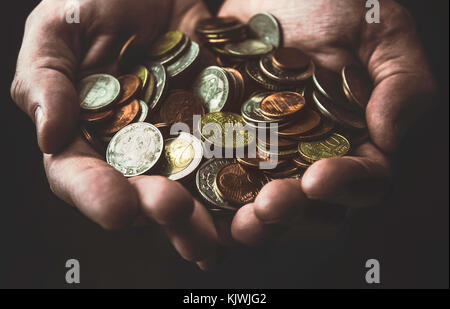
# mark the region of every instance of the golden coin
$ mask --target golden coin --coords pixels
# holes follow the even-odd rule
[[[111,120],[99,129],[99,134],[106,136],[110,136],[116,133],[126,126],[134,121],[139,113],[140,109],[140,105],[139,101],[135,99],[128,104],[121,106],[116,110],[114,115]]]
[[[306,102],[304,97],[300,94],[295,92],[287,92],[280,92],[269,96],[262,101],[260,110],[263,115],[267,117],[281,118],[289,116],[294,114],[301,110],[305,106]]]
[[[149,71],[145,66],[139,65],[135,67],[128,73],[138,76],[141,81],[142,87],[140,88],[144,89],[146,88],[149,76]]]
[[[149,51],[149,56],[155,58],[160,57],[171,52],[174,49],[182,42],[184,34],[178,30],[168,32],[161,36],[156,40],[152,46]]]
[[[168,123],[172,124],[177,123],[187,123],[192,130],[193,119],[194,115],[198,115],[203,116],[205,113],[204,108],[199,99],[193,94],[187,91],[181,90],[174,90],[169,93],[167,98],[161,107],[160,112],[160,118],[164,123]]]
[[[320,126],[322,120],[320,115],[316,112],[311,109],[306,108],[298,115],[291,125],[284,127],[277,132],[279,136],[289,137],[307,134],[315,129]]]
[[[154,92],[156,84],[156,79],[153,73],[149,72],[148,80],[148,84],[147,86],[144,90],[143,97],[143,101],[149,104]]]
[[[335,133],[323,140],[312,142],[301,142],[299,145],[299,152],[301,157],[308,162],[313,163],[322,159],[336,157],[341,157],[346,155],[350,150],[350,144],[348,140],[343,136]]]

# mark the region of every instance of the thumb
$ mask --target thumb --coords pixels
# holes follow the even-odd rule
[[[48,18],[49,14],[45,13],[46,8],[41,4],[29,16],[26,23],[24,37],[18,60],[15,77],[11,89],[11,96],[16,103],[36,124],[38,142],[41,149],[44,153],[53,153],[59,151],[76,127],[78,119],[79,107],[77,93],[72,81],[76,65],[76,58],[73,52],[74,49],[68,39],[73,35],[63,19]]]

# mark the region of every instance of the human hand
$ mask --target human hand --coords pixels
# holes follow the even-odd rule
[[[405,9],[393,1],[380,1],[381,24],[368,24],[365,19],[366,11],[364,1],[356,0],[341,1],[331,0],[281,0],[276,2],[267,0],[251,0],[243,2],[238,0],[227,0],[219,13],[220,16],[234,16],[246,22],[256,13],[271,12],[279,21],[283,30],[285,46],[299,48],[311,56],[316,64],[338,72],[344,65],[361,64],[367,68],[375,86],[366,111],[366,118],[371,139],[353,151],[353,156],[322,160],[312,165],[305,173],[302,180],[277,180],[266,185],[253,203],[240,209],[233,220],[231,230],[234,239],[244,244],[253,245],[272,235],[273,228],[278,226],[301,227],[304,232],[317,233],[326,229],[333,230],[334,220],[323,221],[316,211],[325,204],[339,205],[344,211],[346,207],[355,208],[372,206],[382,201],[388,191],[391,172],[389,156],[394,152],[402,137],[426,109],[434,104],[434,82],[410,15]]]
[[[159,34],[169,29],[180,29],[189,34],[193,34],[193,28],[197,19],[207,17],[209,13],[200,0],[159,1],[155,0],[80,0],[81,24],[67,24],[65,16],[65,1],[53,0],[44,0],[36,7],[27,20],[23,45],[19,56],[16,75],[11,90],[13,99],[31,118],[36,124],[39,146],[44,153],[44,165],[52,191],[63,200],[76,207],[89,218],[106,229],[120,229],[146,219],[158,223],[166,230],[171,241],[182,256],[192,262],[212,259],[217,247],[217,234],[212,220],[206,209],[189,194],[180,184],[161,177],[149,177],[145,176],[128,179],[111,167],[81,137],[74,137],[78,127],[79,106],[77,93],[74,84],[79,77],[96,72],[114,72],[114,64],[125,41],[133,34],[137,34],[141,41],[149,43]]]

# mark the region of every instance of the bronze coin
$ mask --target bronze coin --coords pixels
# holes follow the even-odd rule
[[[335,72],[325,68],[316,66],[313,76],[313,80],[316,87],[320,92],[324,96],[331,100],[339,99],[344,96],[342,92],[341,79],[340,75]]]
[[[320,126],[322,120],[319,114],[313,110],[309,108],[304,108],[298,115],[291,125],[283,128],[278,131],[278,135],[286,137],[290,137],[295,136],[307,134]]]
[[[126,126],[132,123],[136,118],[140,111],[140,105],[139,100],[135,99],[129,103],[125,105],[118,107],[115,111],[115,113],[111,119],[106,124],[99,128],[99,133],[105,136],[109,136],[113,135]]]
[[[295,148],[298,144],[298,141],[281,137],[278,136],[277,140],[278,144],[277,146],[279,150],[287,150]],[[275,145],[271,144],[270,143],[270,138],[267,138],[266,141],[265,141],[258,139],[258,145],[259,145],[266,149],[269,149]]]
[[[216,187],[219,194],[226,200],[233,204],[242,205],[253,202],[256,197],[259,193],[263,186],[269,182],[269,179],[262,173],[258,171],[248,169],[247,171],[239,162],[234,164],[231,164],[224,167],[219,171],[216,177]]]
[[[296,48],[288,47],[283,47],[285,48],[280,48],[276,50],[273,54],[273,64],[278,67],[282,69],[289,70],[294,70],[303,71],[309,68],[311,62],[311,58],[300,50]]]
[[[128,74],[119,77],[118,80],[120,82],[121,88],[121,94],[118,100],[118,105],[120,105],[128,103],[137,93],[141,88],[142,86],[142,82],[140,78],[135,75]]]
[[[181,90],[174,90],[169,93],[167,98],[161,107],[160,112],[160,118],[162,122],[172,124],[181,122],[181,123],[187,123],[192,130],[193,118],[194,115],[198,115],[203,116],[205,112],[204,108],[199,99],[193,94],[187,91]]]
[[[310,168],[308,167],[312,165],[312,164],[306,161],[299,156],[300,157],[293,158],[293,160],[292,160],[295,165],[301,168],[305,169]]]
[[[335,123],[331,120],[327,118],[323,118],[321,124],[318,128],[311,132],[303,135],[297,136],[295,138],[296,140],[301,141],[311,141],[323,139],[325,137],[331,134],[335,128]]]
[[[97,112],[95,113],[81,112],[80,117],[81,121],[88,123],[98,123],[106,121],[114,115],[114,111],[112,110],[105,110],[107,111]]]
[[[272,178],[277,179],[287,178],[292,175],[296,173],[301,168],[291,162],[290,162],[284,166],[282,166],[273,170],[265,170],[264,173],[268,175]]]
[[[126,41],[121,50],[119,54],[118,63],[119,71],[123,71],[133,63],[135,59],[137,59],[138,50],[139,50],[137,46],[137,36],[138,35],[134,34]]]
[[[196,25],[196,31],[200,33],[215,33],[218,31],[232,27],[238,24],[240,24],[240,21],[234,17],[214,17],[212,18],[208,18],[200,20]]]
[[[243,157],[245,158],[237,158],[237,161],[241,164],[248,167],[254,168],[258,168],[260,167],[260,163],[274,161],[273,159],[269,157],[265,157],[257,153],[255,158]],[[278,159],[276,163],[278,167],[283,165],[287,163],[289,161],[285,160],[280,160]]]
[[[294,114],[302,110],[306,103],[305,99],[301,94],[294,92],[280,92],[269,96],[262,101],[260,110],[263,115],[267,117],[279,118],[283,118]]]
[[[361,108],[365,109],[368,104],[373,88],[373,84],[367,71],[361,67],[357,66],[345,66],[342,70],[343,88],[345,94],[350,101],[355,103]]]

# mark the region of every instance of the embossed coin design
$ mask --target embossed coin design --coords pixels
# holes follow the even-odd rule
[[[281,44],[281,29],[278,22],[274,16],[267,13],[259,14],[254,16],[249,20],[248,24],[251,31],[253,35],[254,35],[265,42],[274,46],[275,47],[279,47]]]
[[[107,74],[96,74],[87,77],[80,81],[78,86],[79,100],[81,109],[88,111],[99,111],[107,108],[116,101],[120,93],[120,84],[118,80],[112,76]]]
[[[284,92],[276,93],[264,99],[261,104],[261,113],[267,117],[280,118],[289,116],[294,114],[301,110],[305,106],[306,102],[304,97],[300,94],[295,92],[289,92]]]
[[[198,96],[201,100],[203,105],[208,112],[217,112],[222,110],[225,106],[228,100],[229,94],[229,89],[230,85],[226,74],[222,68],[215,66],[211,66],[202,71],[194,83],[193,88],[193,93]]]
[[[322,159],[336,157],[341,157],[347,155],[350,150],[350,142],[343,136],[335,133],[323,140],[311,142],[301,142],[299,145],[299,151],[300,155],[304,160],[308,162],[313,163]]]

